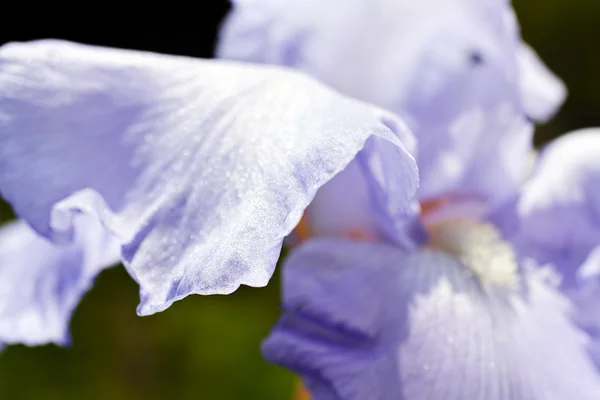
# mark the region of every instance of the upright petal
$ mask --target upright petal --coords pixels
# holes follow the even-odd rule
[[[30,345],[38,345],[52,342],[65,345],[69,340],[68,326],[71,315],[81,298],[89,288],[94,278],[102,269],[119,262],[119,248],[117,244],[96,221],[88,217],[80,216],[76,220],[78,235],[72,244],[59,246],[38,235],[25,223],[21,221],[10,223],[0,228],[0,342],[9,343],[24,343]]]
[[[492,208],[515,197],[530,173],[531,159],[534,153],[533,142],[534,126],[522,113],[516,112],[513,105],[506,103],[497,109],[495,113],[489,113],[486,117],[488,122],[480,125],[481,133],[468,162],[465,166],[465,171],[456,187],[456,192],[485,200]]]
[[[344,93],[389,109],[404,116],[419,140],[417,154],[420,173],[419,198],[427,199],[453,192],[474,191],[473,195],[499,202],[517,190],[511,176],[503,176],[498,171],[518,169],[522,158],[511,150],[531,138],[526,129],[521,129],[523,136],[504,135],[509,131],[515,132],[515,125],[526,125],[522,104],[518,63],[519,31],[512,9],[508,1],[438,0],[338,0],[324,2],[317,0],[237,0],[221,32],[218,54],[224,58],[289,66],[307,72]],[[491,175],[483,179],[466,175],[479,166],[478,159],[488,159]],[[495,149],[481,156],[481,146]],[[492,187],[480,184],[491,180],[499,183]]]
[[[564,101],[567,95],[567,90],[565,84],[540,60],[538,56],[532,48],[523,42],[518,49],[518,65],[520,72],[520,85],[524,108],[528,116],[533,119],[540,121],[546,121],[554,114]]]
[[[534,257],[541,263],[549,263],[557,267],[565,279],[566,284],[572,283],[577,274],[578,269],[586,259],[591,250],[600,244],[600,129],[587,129],[568,134],[554,141],[542,150],[532,176],[524,187],[516,206],[519,220],[518,233],[514,238],[524,254]]]
[[[268,282],[278,257],[283,237],[293,229],[318,188],[343,169],[366,143],[380,141],[391,148],[402,182],[407,182],[405,197],[410,198],[416,189],[416,165],[396,135],[394,117],[378,109],[344,97],[302,75],[280,69],[86,46],[61,41],[42,41],[23,44],[10,44],[0,48],[0,190],[19,215],[40,233],[55,240],[66,240],[73,231],[72,216],[79,212],[97,217],[118,239],[127,270],[140,283],[142,302],[137,312],[145,315],[160,311],[189,294],[227,294],[243,284],[260,287]]]
[[[497,2],[465,0],[373,0],[336,0],[324,2],[316,0],[238,0],[223,25],[217,50],[220,57],[251,62],[284,65],[303,70],[348,94],[395,110],[404,101],[408,101],[407,95],[415,95],[421,100],[432,98],[456,74],[461,74],[490,56],[498,57],[499,67],[516,72],[516,65],[507,62],[511,55],[502,56],[501,49],[508,50],[515,44],[514,31],[504,23],[503,8]]]
[[[423,251],[407,254],[391,246],[332,240],[311,241],[293,252],[284,268],[284,315],[262,346],[266,358],[301,374],[316,400],[392,399],[415,400],[536,400],[597,399],[600,394],[600,378],[586,352],[587,336],[575,328],[568,319],[569,303],[536,274],[527,273],[518,292],[487,291],[456,261],[441,253]]]

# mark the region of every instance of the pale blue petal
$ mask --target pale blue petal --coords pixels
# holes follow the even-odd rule
[[[422,251],[408,254],[391,246],[325,239],[306,243],[292,253],[283,269],[283,316],[263,345],[263,351],[267,359],[289,368],[303,376],[316,400],[361,400],[384,399],[421,400],[594,400],[600,397],[600,378],[586,350],[589,337],[572,325],[569,316],[571,308],[567,300],[546,283],[538,273],[525,272],[519,289],[514,292],[482,288],[460,263],[441,253]]]
[[[554,265],[563,276],[567,284],[572,280],[592,249],[600,244],[600,129],[587,129],[568,134],[554,141],[542,150],[532,176],[524,187],[517,204],[517,215],[519,219],[518,233],[515,239],[524,254],[536,258],[540,264],[548,263]]]
[[[21,221],[10,223],[0,228],[0,342],[9,343],[24,343],[30,345],[38,345],[52,342],[65,345],[69,342],[69,320],[80,299],[90,287],[95,277],[102,269],[119,262],[119,248],[117,244],[96,221],[88,217],[78,216],[76,222],[79,234],[71,245],[59,246],[38,235],[25,223]]]
[[[376,142],[394,156],[400,182],[408,182],[404,195],[408,200],[417,188],[416,164],[397,137],[408,133],[393,131],[402,124],[381,110],[339,95],[301,74],[272,68],[85,46],[61,41],[42,41],[23,44],[10,44],[0,48],[0,190],[18,213],[40,233],[56,240],[66,240],[72,231],[72,215],[82,213],[96,217],[120,240],[124,265],[140,285],[142,302],[137,312],[144,315],[160,311],[189,294],[227,294],[241,285],[264,286],[271,275],[280,251],[282,239],[294,228],[317,189],[345,167],[367,143]]]

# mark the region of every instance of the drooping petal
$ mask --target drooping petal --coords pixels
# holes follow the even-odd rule
[[[518,65],[520,73],[520,82],[521,94],[523,101],[523,105],[528,116],[533,119],[540,121],[546,121],[554,115],[557,110],[563,103],[567,95],[567,90],[565,84],[540,60],[538,56],[532,48],[523,42],[518,50]]]
[[[536,273],[527,272],[518,291],[484,290],[462,265],[442,253],[423,251],[408,254],[391,246],[334,240],[316,240],[294,250],[283,270],[284,315],[262,346],[266,358],[301,374],[316,399],[491,400],[535,400],[596,399],[600,394],[600,378],[586,352],[587,336],[575,328],[569,319],[570,304]]]
[[[382,141],[396,157],[398,179],[409,184],[403,194],[408,201],[416,189],[416,165],[399,140],[406,132],[394,132],[394,117],[378,109],[339,95],[300,74],[273,68],[86,46],[57,41],[42,41],[23,44],[10,44],[0,48],[0,191],[20,215],[41,234],[62,241],[72,232],[72,215],[80,212],[96,217],[120,240],[124,265],[141,286],[142,302],[137,312],[145,315],[160,311],[189,294],[223,294],[232,292],[241,284],[261,286],[267,283],[279,254],[282,238],[292,230],[317,189],[343,169],[366,143]]]
[[[566,284],[573,283],[579,267],[583,264],[591,250],[600,244],[600,129],[587,129],[568,134],[552,142],[541,152],[532,176],[524,187],[516,207],[519,220],[518,234],[515,239],[524,254],[536,258],[539,263],[549,263],[555,266],[564,277]]]
[[[220,57],[254,62],[285,65],[305,71],[343,92],[386,108],[404,116],[419,140],[417,153],[420,172],[419,198],[428,199],[451,193],[461,192],[495,201],[502,201],[516,191],[513,173],[527,157],[512,151],[531,139],[529,124],[525,120],[523,103],[534,103],[533,97],[537,96],[540,111],[542,98],[550,101],[543,91],[548,79],[521,89],[522,80],[518,63],[522,60],[523,70],[529,74],[534,65],[520,55],[520,40],[517,22],[509,2],[460,0],[438,0],[312,1],[250,0],[237,2],[222,28],[218,52]],[[478,171],[491,171],[489,178],[470,177],[468,173],[480,167],[479,159],[486,159],[490,166]],[[494,148],[493,152],[483,152],[479,147]],[[505,170],[512,171],[509,177],[498,172]],[[521,136],[504,133],[521,131]],[[492,187],[482,182],[498,182]]]
[[[96,221],[89,217],[79,216],[76,220],[78,235],[73,243],[65,246],[57,245],[38,235],[23,221],[12,222],[0,228],[0,342],[9,343],[24,343],[30,345],[38,345],[52,342],[63,345],[69,342],[68,326],[71,315],[81,298],[90,287],[96,275],[103,269],[119,262],[119,248],[117,244]]]

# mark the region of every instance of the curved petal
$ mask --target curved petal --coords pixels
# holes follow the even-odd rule
[[[96,275],[103,269],[119,262],[119,248],[116,242],[108,236],[102,227],[92,219],[81,216],[77,218],[78,235],[74,243],[64,246],[55,245],[46,239],[39,236],[23,221],[12,222],[0,228],[0,342],[9,343],[24,343],[30,345],[38,345],[52,342],[65,345],[69,342],[68,326],[71,315],[81,298],[90,287]]]
[[[420,209],[416,199],[406,199],[406,188],[411,186],[410,182],[399,178],[398,173],[404,174],[398,168],[394,155],[371,141],[347,167],[319,190],[308,209],[309,220],[312,236],[349,237],[365,240],[389,240],[406,249],[412,249],[422,241],[424,234],[420,229],[419,216]]]
[[[525,43],[521,43],[518,49],[517,57],[520,74],[520,88],[525,110],[528,116],[533,119],[544,122],[551,118],[562,104],[567,96],[567,90],[565,85],[539,58],[533,49]]]
[[[461,0],[345,1],[291,0],[247,0],[236,2],[221,31],[218,55],[223,58],[289,66],[307,72],[344,93],[389,109],[404,116],[419,140],[417,156],[420,172],[419,197],[425,200],[456,192],[501,201],[514,194],[524,174],[513,175],[526,162],[531,143],[531,128],[525,120],[522,101],[531,103],[530,97],[539,94],[540,85],[521,90],[522,78],[518,66],[520,41],[517,22],[509,2]],[[480,160],[487,160],[488,167],[481,169]],[[523,100],[520,92],[525,92],[529,97]],[[529,147],[522,156],[523,143]],[[479,176],[490,170],[490,176]],[[470,172],[478,169],[477,177]],[[500,173],[509,170],[511,175]]]
[[[283,270],[284,315],[263,344],[263,351],[267,359],[292,369],[306,378],[306,383],[314,392],[316,400],[322,399],[487,400],[535,400],[596,399],[600,394],[600,378],[586,352],[587,336],[573,327],[568,317],[570,304],[539,276],[528,272],[518,292],[495,290],[484,291],[457,261],[441,253],[422,251],[408,254],[390,246],[333,240],[314,240],[293,251]]]
[[[549,144],[541,153],[533,174],[523,189],[517,204],[517,215],[520,221],[517,235],[515,239],[524,254],[534,257],[541,263],[549,263],[554,265],[564,277],[566,284],[572,283],[579,268],[588,256],[589,252],[600,243],[600,157],[600,129],[587,129],[568,134]]]
[[[376,218],[374,214],[372,199],[370,195],[370,187],[359,162],[356,158],[341,172],[319,190],[307,210],[310,220],[311,233],[318,236],[343,237],[352,232],[360,232],[365,236],[375,238],[379,237],[379,228],[376,223]]]
[[[337,94],[303,75],[279,69],[93,47],[58,41],[44,41],[9,45],[0,48],[0,190],[19,215],[42,234],[61,241],[72,231],[72,214],[83,213],[98,217],[123,245],[122,257],[129,273],[140,283],[142,302],[137,312],[144,315],[160,311],[189,294],[227,294],[241,285],[265,286],[274,269],[283,237],[293,229],[316,190],[346,166],[367,141],[382,142],[394,156],[401,180],[409,183],[404,194],[408,200],[417,188],[416,165],[396,135],[392,116],[380,110]]]

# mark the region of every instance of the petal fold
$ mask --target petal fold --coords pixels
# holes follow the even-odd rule
[[[160,311],[189,294],[227,294],[241,285],[260,286],[267,284],[279,255],[282,239],[294,228],[317,189],[344,168],[365,145],[375,141],[393,154],[406,190],[404,195],[408,200],[416,190],[417,174],[414,160],[400,141],[408,133],[396,131],[395,117],[376,108],[342,96],[303,75],[281,69],[95,47],[59,41],[48,40],[21,44],[13,43],[0,47],[0,190],[18,214],[39,233],[58,242],[73,238],[73,216],[82,213],[96,217],[120,241],[124,265],[140,285],[141,302],[138,312],[145,315]]]
[[[90,287],[96,275],[103,269],[119,262],[119,248],[117,244],[96,221],[88,217],[78,216],[76,223],[78,228],[78,235],[73,243],[63,246],[57,245],[38,235],[23,221],[12,222],[0,228],[0,343],[24,343],[30,345],[39,345],[52,342],[62,345],[68,344],[69,340],[68,326],[71,315],[81,298]]]

